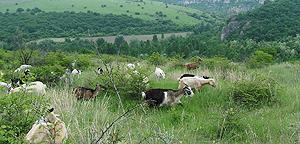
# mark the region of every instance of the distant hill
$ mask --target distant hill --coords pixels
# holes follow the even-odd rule
[[[265,1],[266,0],[157,0],[159,1],[167,3],[175,4],[193,8],[196,9],[208,12],[216,13],[223,16],[227,17],[238,14],[238,13],[248,11],[258,7],[262,5]]]
[[[102,0],[0,0],[0,12],[15,12],[18,8],[27,9],[32,9],[36,7],[42,10],[47,12],[51,11],[60,12],[66,11],[83,12],[91,11],[100,13],[101,14],[113,14],[120,15],[124,14],[136,18],[140,18],[146,20],[170,20],[177,24],[182,25],[195,25],[199,23],[204,23],[212,21],[216,21],[217,18],[208,13],[193,9],[181,6],[171,5],[167,5],[161,2],[154,1],[148,0]],[[190,15],[194,13],[202,17],[202,19]]]
[[[296,34],[300,34],[300,0],[276,0],[276,1],[268,3],[259,8],[237,16],[232,18],[228,21],[227,26],[223,28],[221,37],[224,41],[224,39],[253,39],[257,41],[270,41],[279,40],[284,38],[288,36],[296,36]]]

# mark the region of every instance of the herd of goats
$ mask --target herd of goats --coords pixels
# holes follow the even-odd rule
[[[216,83],[213,78],[206,76],[199,76],[192,74],[182,74],[178,79],[179,86],[177,90],[171,89],[165,89],[161,88],[149,89],[142,93],[142,97],[145,103],[146,104],[151,107],[172,106],[172,105],[181,104],[181,98],[186,95],[192,97],[194,94],[193,90],[196,91],[200,90],[204,85],[210,85],[215,88]],[[55,109],[51,108],[46,116],[42,118],[35,122],[31,129],[26,136],[26,140],[31,143],[52,143],[59,144],[63,142],[68,136],[67,129],[65,124],[53,111]],[[47,86],[39,81],[31,82],[27,84],[23,84],[20,80],[11,80],[10,84],[0,82],[0,86],[8,88],[7,93],[24,92],[32,92],[44,95],[46,91]],[[95,89],[88,88],[84,87],[76,87],[73,91],[75,96],[78,100],[81,99],[87,100],[96,98],[98,94],[106,89],[104,86],[97,84]],[[160,68],[156,67],[154,72],[155,76],[159,79],[165,79],[166,75],[164,71]],[[24,72],[25,75],[30,72],[31,65],[22,65],[14,71],[16,72]],[[135,64],[130,63],[127,65],[128,69],[132,69],[136,74],[140,74],[135,68]],[[74,75],[80,75],[82,71],[74,69],[71,71],[67,70],[69,74]],[[103,68],[99,68],[95,71],[99,74],[103,73]],[[148,83],[148,77],[144,77],[143,82]]]
[[[216,86],[216,82],[213,78],[206,76],[199,76],[192,74],[182,74],[178,79],[179,84],[177,90],[169,89],[155,88],[157,89],[150,89],[142,93],[142,97],[149,106],[171,106],[177,104],[181,104],[180,98],[185,95],[189,96],[193,96],[194,94],[193,90],[197,91],[203,87],[203,85],[209,84],[214,87]],[[46,90],[47,86],[43,82],[37,81],[24,84],[21,79],[11,79],[11,83],[0,82],[0,86],[7,88],[7,93],[26,92],[33,92],[42,95],[46,94]],[[78,87],[74,88],[73,92],[77,99],[82,99],[86,100],[93,99],[100,93],[98,92],[104,91],[107,87],[97,84],[95,89],[84,87]],[[28,75],[30,71],[31,65],[22,65],[13,72],[24,72],[24,75]],[[159,79],[165,79],[166,75],[164,71],[160,68],[156,67],[154,72],[155,76]],[[61,78],[65,78],[65,75],[81,75],[81,70],[74,69],[71,71],[67,69],[65,74]],[[126,65],[128,69],[132,69],[135,74],[140,74],[136,69],[135,64],[130,63]],[[103,72],[103,68],[98,68],[95,73],[102,74]],[[148,77],[144,76],[143,82],[148,84],[149,80]]]

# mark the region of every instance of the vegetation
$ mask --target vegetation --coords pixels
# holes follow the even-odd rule
[[[110,0],[75,0],[77,1],[69,0],[60,1],[46,0],[26,0],[28,1],[16,0],[19,1],[18,5],[6,0],[0,4],[0,12],[7,12],[14,13],[19,7],[25,10],[29,9],[38,8],[44,11],[49,12],[56,12],[73,11],[77,13],[80,12],[84,12],[91,11],[103,14],[124,15],[131,16],[135,18],[139,18],[144,20],[151,21],[158,19],[169,20],[179,25],[184,25],[189,26],[197,24],[203,21],[202,20],[198,20],[192,17],[187,15],[186,12],[191,13],[197,13],[201,15],[205,16],[210,19],[216,19],[212,15],[195,9],[187,8],[180,6],[170,5],[167,9],[164,3],[158,2],[150,0],[137,1],[133,0],[120,0],[116,1]],[[158,17],[155,13],[159,11],[163,12],[167,17]],[[180,19],[175,19],[177,15]],[[134,14],[139,12],[139,15]],[[121,4],[124,7],[120,7]]]
[[[268,3],[259,8],[244,14],[239,15],[234,19],[232,21],[238,22],[238,26],[229,34],[228,39],[252,39],[256,41],[272,41],[285,39],[286,37],[291,36],[293,37],[300,33],[299,26],[300,28],[300,17],[297,15],[300,15],[299,7],[300,7],[300,0],[276,0],[276,1]]]
[[[24,33],[24,37],[27,41],[32,40],[43,38],[52,37],[70,37],[93,36],[109,35],[124,34],[147,34],[165,32],[188,31],[190,30],[190,27],[180,27],[172,22],[167,20],[150,21],[146,21],[128,16],[124,15],[104,15],[97,13],[92,12],[84,13],[65,12],[61,13],[57,12],[33,12],[36,10],[33,9],[29,11],[22,13],[0,13],[0,40],[7,40],[17,29],[21,29]]]
[[[31,127],[34,123],[36,121],[42,116],[43,116],[46,111],[48,107],[48,102],[45,100],[46,98],[29,94],[24,94],[20,93],[18,94],[5,95],[1,94],[0,97],[0,143],[24,143],[24,138],[27,133],[31,128]]]

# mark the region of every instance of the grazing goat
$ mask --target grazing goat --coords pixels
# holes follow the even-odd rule
[[[191,96],[195,94],[193,93],[192,88],[186,85],[186,86],[181,89],[177,90],[167,89],[151,89],[145,92],[142,92],[142,96],[145,101],[151,106],[166,106],[164,105],[171,106],[177,104],[181,104],[180,98],[181,99],[183,95],[186,95]]]
[[[4,87],[8,90],[5,92],[9,93],[9,92],[12,87],[12,85],[4,82],[0,82],[0,87]]]
[[[73,75],[81,75],[81,70],[73,69],[71,73]]]
[[[46,90],[47,86],[46,85],[39,81],[34,81],[36,82],[32,82],[27,85],[28,84],[24,84],[19,87],[13,88],[11,88],[10,93],[14,93],[24,91],[24,92],[37,93],[39,95],[44,95],[46,92],[45,88]]]
[[[16,72],[25,71],[27,69],[31,68],[33,66],[29,65],[22,65],[13,72]]]
[[[13,87],[18,87],[24,84],[24,82],[19,78],[15,78],[11,79],[12,88]]]
[[[128,66],[127,67],[130,69],[135,69],[135,64],[130,63],[126,65]]]
[[[104,68],[98,67],[96,73],[100,75],[103,74],[104,70],[102,69]]]
[[[202,87],[203,86],[207,84],[208,84],[214,87],[216,86],[215,80],[210,78],[206,79],[202,77],[183,77],[183,78],[179,80],[179,85],[178,87],[179,89],[184,87],[186,84],[192,88],[195,88],[196,90],[200,90]]]
[[[193,70],[198,68],[199,66],[199,64],[197,63],[190,63],[183,65],[189,70]]]
[[[45,143],[62,144],[65,139],[67,139],[68,135],[66,126],[64,122],[58,118],[58,115],[54,114],[54,110],[53,108],[48,111],[49,112],[45,118],[41,118],[40,120],[36,121],[33,125],[31,129],[27,134],[25,138],[30,143],[37,144],[41,143]]]
[[[106,89],[105,87],[98,84],[97,84],[95,89],[93,89],[82,87],[78,87],[74,89],[74,91],[75,95],[78,100],[81,99],[87,100],[92,99],[94,99],[98,94],[101,90],[105,90]]]
[[[156,77],[159,79],[165,79],[165,74],[163,70],[157,67],[156,66],[155,73]]]

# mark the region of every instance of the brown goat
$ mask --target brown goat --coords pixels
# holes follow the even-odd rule
[[[189,70],[193,70],[198,68],[199,66],[199,64],[197,63],[190,63],[183,65]]]
[[[82,87],[78,87],[74,89],[74,91],[75,95],[78,100],[81,99],[87,100],[92,99],[93,99],[97,96],[100,91],[105,89],[104,87],[98,84],[97,84],[95,89],[93,89]]]

